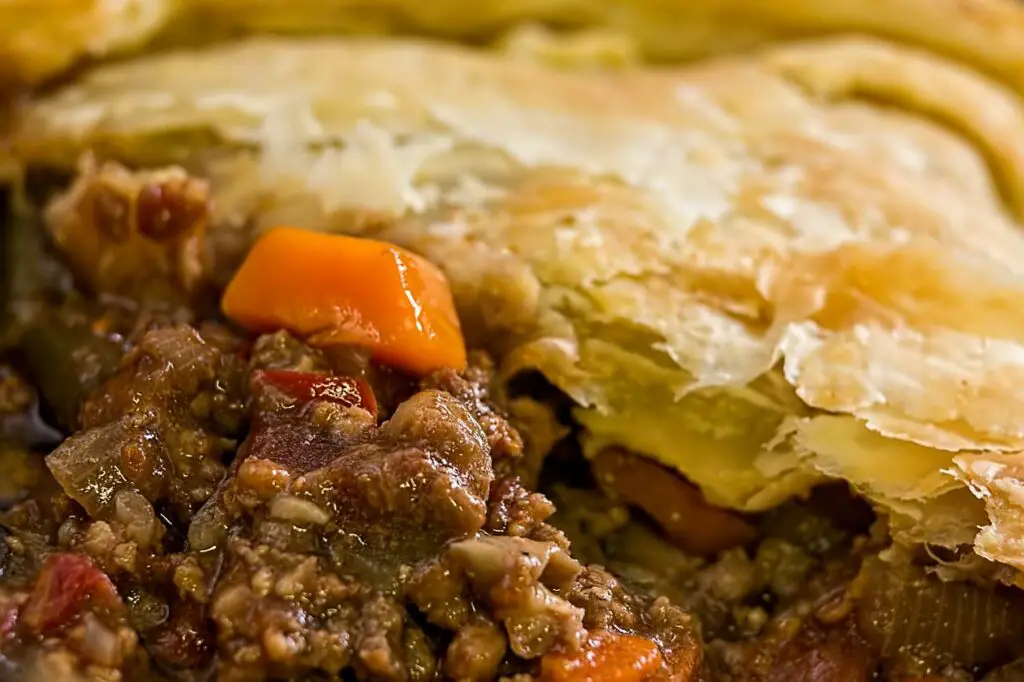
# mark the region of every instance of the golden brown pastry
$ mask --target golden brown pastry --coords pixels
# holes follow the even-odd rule
[[[99,58],[143,45],[181,9],[184,4],[176,0],[45,0],[41,3],[30,0],[0,0],[0,89],[34,84],[60,73],[85,58]]]
[[[650,56],[691,56],[796,32],[870,29],[962,58],[963,62],[879,38],[846,36],[777,45],[674,67],[575,72],[457,47],[395,39],[254,39],[103,66],[28,104],[8,143],[17,162],[73,167],[85,151],[139,165],[179,163],[210,178],[219,218],[210,228],[218,248],[239,249],[264,228],[283,223],[387,238],[422,252],[446,269],[472,339],[500,355],[506,375],[534,367],[573,399],[590,453],[611,444],[625,446],[678,468],[716,504],[749,511],[767,509],[829,477],[847,480],[887,515],[896,540],[953,547],[970,543],[984,557],[1024,571],[1024,235],[1024,76],[1024,7],[996,2],[851,2],[744,2],[744,25],[719,24],[738,3],[712,2],[704,23],[688,23],[696,3],[630,3],[617,24]],[[580,24],[605,24],[597,3],[498,3],[455,24],[456,3],[392,7],[382,17],[410,17],[421,26],[463,36],[517,18],[580,17]],[[267,1],[246,16],[273,28],[287,28]],[[211,4],[205,8],[231,24],[230,12]]]
[[[465,40],[487,40],[522,22],[537,22],[575,29],[595,29],[605,43],[608,34],[618,34],[611,42],[628,41],[650,60],[675,61],[746,48],[767,42],[834,33],[876,34],[947,54],[1004,79],[1019,90],[1024,89],[1024,51],[1020,37],[1024,22],[1015,0],[487,0],[480,2],[469,0],[223,0],[0,0],[0,83],[38,83],[81,61],[103,58],[152,45],[194,44],[243,33],[315,34],[336,33],[352,34],[419,33]]]

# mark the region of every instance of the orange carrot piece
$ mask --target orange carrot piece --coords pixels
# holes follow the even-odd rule
[[[637,636],[617,634],[609,631],[601,631],[592,633],[578,652],[550,652],[541,659],[541,682],[642,682],[659,669],[663,660],[659,648],[650,640]]]
[[[286,328],[317,346],[349,344],[367,348],[377,360],[421,375],[443,367],[463,368],[466,363],[465,346],[449,287],[443,273],[428,260],[388,243],[279,226],[259,239],[230,283],[222,299],[222,309],[230,319],[257,333]]]
[[[650,459],[619,448],[607,448],[593,457],[592,467],[598,482],[626,502],[635,505],[649,514],[675,542],[685,550],[703,555],[713,555],[723,550],[749,543],[757,536],[754,528],[736,514],[708,503],[699,490],[675,472]]]

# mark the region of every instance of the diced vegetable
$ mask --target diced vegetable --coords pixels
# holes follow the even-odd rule
[[[114,373],[124,352],[121,345],[93,332],[87,325],[70,323],[56,314],[38,316],[25,330],[21,344],[33,381],[40,391],[42,400],[47,404],[62,427],[72,432],[78,426],[78,413],[82,402],[88,394]]]
[[[755,530],[736,514],[709,504],[698,489],[686,481],[678,474],[647,458],[615,448],[608,448],[599,453],[592,461],[592,466],[599,483],[625,501],[646,511],[678,545],[687,551],[707,555],[750,542],[756,535]]]
[[[593,632],[579,651],[550,653],[544,656],[541,663],[541,682],[641,682],[658,670],[662,663],[662,655],[654,642],[641,637],[617,634],[609,631]]]
[[[162,441],[150,430],[134,426],[131,415],[99,427],[78,432],[66,440],[46,457],[46,465],[66,494],[77,502],[92,516],[101,516],[112,510],[117,494],[123,490],[136,489],[149,499],[158,499],[166,494],[166,480],[171,469],[167,451]]]
[[[36,214],[17,202],[5,224],[0,225],[0,300],[2,304],[0,311],[0,346],[4,347],[17,342],[24,328],[42,310],[49,295],[61,295],[61,286],[68,284],[60,265],[45,248],[45,233]]]
[[[283,370],[260,370],[254,374],[254,384],[258,391],[260,384],[269,384],[299,402],[326,401],[350,407],[359,406],[376,416],[377,412],[377,403],[371,387],[365,380],[342,376],[332,376],[318,373]]]
[[[256,243],[225,292],[221,305],[227,317],[256,332],[268,332],[283,328],[307,338],[312,345],[349,344],[368,348],[377,360],[420,374],[444,367],[462,368],[467,364],[464,343],[447,280],[437,267],[418,256],[383,242],[281,227],[271,230]]]
[[[119,598],[112,582],[88,557],[79,554],[61,553],[49,557],[40,572],[31,595],[21,611],[20,621],[31,633],[43,633],[62,626],[81,613],[88,603],[110,606],[118,603]]]
[[[12,603],[8,603],[0,605],[0,642],[14,634],[18,616],[18,610],[16,605]]]
[[[813,619],[806,619],[794,636],[777,649],[766,682],[867,682],[876,679],[875,672],[878,661],[875,650],[864,641],[853,618],[848,618],[843,621],[824,627]]]
[[[874,556],[865,560],[858,583],[862,593],[857,605],[857,618],[863,637],[885,656],[894,656],[903,651],[915,651],[922,660],[938,665],[947,658],[968,669],[996,665],[1024,655],[1024,597],[1019,590],[1002,587],[984,587],[965,581],[945,581],[928,573],[905,557],[898,556],[888,562]],[[949,627],[935,627],[935,623],[948,623]]]

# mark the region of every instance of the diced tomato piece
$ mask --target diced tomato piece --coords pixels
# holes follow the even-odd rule
[[[661,667],[663,659],[657,645],[649,639],[630,635],[622,635],[607,631],[600,631],[591,634],[580,650],[575,652],[553,652],[545,655],[541,662],[541,681],[546,682],[642,682]]]
[[[334,376],[316,373],[285,370],[260,370],[254,376],[257,387],[261,381],[272,386],[294,399],[301,402],[326,401],[350,407],[359,406],[376,416],[378,408],[374,394],[369,384],[363,378],[357,379],[346,376]]]
[[[18,607],[12,603],[0,605],[0,641],[8,638],[14,633],[17,620],[19,613]]]
[[[39,634],[61,627],[79,615],[89,603],[109,606],[119,604],[119,598],[113,583],[88,557],[80,554],[61,553],[52,555],[48,558],[36,580],[32,593],[21,611],[19,622],[32,633]]]

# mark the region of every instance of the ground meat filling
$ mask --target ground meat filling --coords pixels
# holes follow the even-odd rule
[[[547,523],[555,505],[525,484],[518,468],[536,444],[525,441],[505,416],[507,399],[490,391],[491,363],[481,355],[462,373],[442,371],[420,382],[375,366],[357,352],[321,352],[282,332],[258,338],[250,347],[220,328],[167,324],[140,333],[116,371],[83,399],[76,419],[82,427],[45,460],[57,483],[51,507],[21,504],[5,514],[3,565],[11,568],[0,587],[0,654],[13,671],[34,671],[69,679],[159,679],[212,673],[222,680],[347,678],[402,681],[544,676],[552,657],[580,655],[610,633],[632,633],[654,644],[661,677],[685,680],[699,667],[696,626],[681,609],[629,590],[601,568],[579,564],[562,532]],[[520,411],[542,421],[548,414],[532,408]]]
[[[1005,572],[969,551],[912,550],[891,542],[884,521],[844,484],[825,485],[760,515],[741,515],[712,506],[680,473],[621,446],[584,450],[573,431],[569,398],[538,376],[501,377],[488,357],[471,350],[467,369],[417,377],[374,361],[369,352],[342,345],[314,349],[285,330],[248,339],[219,324],[218,296],[250,245],[231,217],[214,220],[207,182],[178,168],[133,171],[118,165],[87,162],[76,180],[40,213],[18,211],[5,236],[4,308],[0,337],[0,679],[58,682],[342,681],[663,682],[870,682],[1011,682],[1024,678],[1024,598]]]
[[[122,363],[122,368],[87,399],[79,412],[82,429],[49,455],[46,463],[63,489],[93,517],[105,518],[132,497],[128,493],[140,494],[144,502],[169,505],[180,518],[186,519],[211,496],[226,472],[222,459],[234,449],[245,412],[244,362],[238,357],[239,344],[213,329],[204,333],[188,326],[175,326],[147,332]]]
[[[229,654],[231,674],[247,680],[267,670],[315,669],[332,675],[350,666],[357,674],[384,679],[424,678],[438,671],[457,679],[490,679],[497,675],[534,670],[530,662],[555,649],[578,650],[586,636],[585,610],[567,600],[582,569],[561,543],[526,537],[544,525],[554,508],[541,494],[526,492],[514,477],[494,482],[492,454],[497,448],[503,457],[519,457],[522,446],[517,434],[487,401],[486,389],[471,378],[483,372],[475,367],[461,377],[446,372],[423,383],[425,388],[402,402],[379,428],[362,395],[351,400],[296,400],[262,374],[255,379],[253,429],[238,458],[243,460],[213,504],[221,527],[235,528],[225,539],[227,565],[211,603],[221,650]],[[270,353],[256,361],[301,376],[322,366],[315,357],[281,350],[289,342],[280,337],[256,344]],[[425,635],[423,628],[449,632],[447,650]],[[559,537],[551,528],[540,536]],[[486,415],[485,429],[476,416]]]
[[[180,300],[197,293],[205,274],[206,259],[204,238],[210,212],[208,183],[190,176],[180,167],[134,173],[116,163],[98,165],[87,159],[79,176],[70,188],[49,205],[46,223],[53,241],[80,278],[94,291],[150,299]]]

